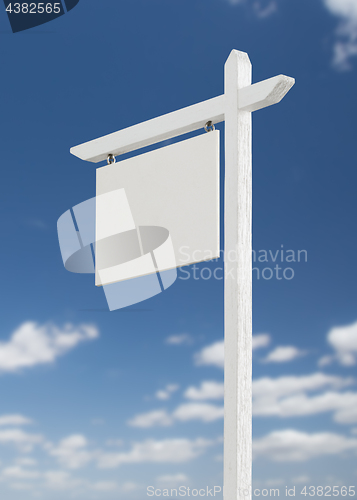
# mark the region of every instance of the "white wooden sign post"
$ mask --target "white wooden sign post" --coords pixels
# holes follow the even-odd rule
[[[282,75],[251,85],[251,64],[247,53],[233,50],[225,64],[225,91],[222,95],[139,124],[72,148],[70,152],[81,159],[97,163],[107,159],[109,155],[116,156],[202,128],[209,120],[214,124],[225,120],[225,307],[224,416],[224,500],[248,499],[251,494],[252,436],[252,254],[251,231],[252,195],[251,112],[278,103],[295,83],[293,78]]]

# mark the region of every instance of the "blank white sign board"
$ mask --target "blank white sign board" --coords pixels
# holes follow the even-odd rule
[[[195,263],[219,257],[219,131],[212,131],[190,139],[183,141],[116,163],[97,169],[96,190],[96,285],[102,285]],[[162,245],[162,230],[166,230],[165,245]],[[152,266],[150,254],[155,261]],[[113,257],[113,250],[116,246],[117,250]],[[145,234],[146,244],[142,239]]]

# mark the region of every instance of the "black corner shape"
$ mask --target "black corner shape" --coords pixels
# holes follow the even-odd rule
[[[67,13],[61,0],[33,1],[3,0],[13,33],[20,32],[43,24],[51,21]],[[65,6],[67,12],[75,7],[79,2],[79,0],[64,0]]]

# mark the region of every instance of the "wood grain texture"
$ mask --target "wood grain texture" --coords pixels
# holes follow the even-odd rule
[[[224,389],[224,500],[249,499],[243,495],[243,490],[251,489],[252,447],[252,264],[251,260],[252,250],[251,234],[252,194],[251,112],[239,109],[239,89],[251,85],[251,65],[248,54],[234,50],[230,55],[225,66],[225,92],[226,100],[225,123],[225,306],[225,336]]]

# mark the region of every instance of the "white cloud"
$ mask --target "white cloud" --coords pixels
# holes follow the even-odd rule
[[[11,466],[13,467],[8,467],[2,470],[1,472],[2,476],[6,479],[36,479],[40,477],[40,473],[38,471],[25,469],[20,466]]]
[[[357,423],[357,393],[350,392],[339,395],[335,399],[336,407],[336,411],[334,415],[334,420],[339,423],[348,424]]]
[[[32,420],[26,417],[19,414],[11,414],[7,415],[4,415],[0,416],[0,426],[16,426],[27,425],[32,424]]]
[[[112,491],[118,490],[118,484],[114,481],[98,481],[100,482],[96,482],[91,485],[91,488],[97,491],[107,492]]]
[[[134,427],[145,428],[149,428],[155,426],[168,426],[172,425],[173,421],[171,416],[165,410],[161,409],[162,410],[156,410],[146,413],[137,415],[128,421],[128,425]]]
[[[62,466],[71,469],[78,469],[88,464],[97,455],[93,452],[91,452],[87,449],[88,443],[87,439],[83,435],[78,434],[67,437],[60,441],[59,446],[48,445],[48,450],[50,455],[56,457]]]
[[[204,365],[210,365],[215,366],[220,368],[224,368],[224,341],[218,341],[206,347],[194,355],[195,364],[199,366]],[[269,334],[259,334],[253,335],[252,342],[252,349],[254,350],[260,348],[265,347],[269,345],[271,339]]]
[[[13,429],[0,430],[0,444],[8,444],[16,446],[19,449],[24,452],[28,452],[32,450],[35,445],[40,444],[44,441],[43,436],[39,435],[31,434],[27,433],[20,429],[13,428]]]
[[[274,416],[285,417],[311,415],[329,411],[334,412],[334,420],[339,423],[352,423],[357,421],[357,393],[351,392],[340,393],[335,391],[330,390],[322,394],[308,396],[307,393],[327,388],[340,389],[352,384],[355,381],[351,378],[345,378],[318,373],[305,376],[285,376],[274,379],[266,377],[253,381],[253,414],[256,416]]]
[[[44,473],[45,487],[56,490],[73,489],[83,484],[83,481],[80,479],[74,479],[69,472],[60,470],[51,470]]]
[[[264,377],[253,381],[253,415],[263,417],[274,416],[282,418],[313,415],[325,412],[332,412],[334,420],[339,423],[348,424],[357,422],[357,393],[350,391],[340,393],[339,390],[355,383],[354,379],[350,377],[345,378],[317,372],[309,375],[299,376],[284,376],[276,378]],[[222,399],[224,395],[224,384],[213,381],[203,381],[199,387],[190,386],[183,395],[193,402],[181,404],[171,413],[161,409],[134,416],[128,423],[132,426],[146,428],[157,426],[171,426],[175,421],[184,422],[195,420],[207,423],[223,418],[224,412],[223,406],[219,406],[201,402],[212,399]],[[326,392],[318,394],[308,394],[323,390]]]
[[[158,390],[155,395],[156,398],[160,400],[166,400],[170,399],[171,395],[179,389],[179,385],[177,384],[169,384],[162,390]]]
[[[357,19],[357,4],[355,0],[324,0],[326,7],[334,14],[346,18]]]
[[[172,335],[166,338],[165,343],[171,345],[188,345],[192,344],[193,340],[191,336],[187,333],[181,333],[183,334],[178,334]]]
[[[357,356],[357,322],[346,326],[341,326],[333,328],[327,333],[327,340],[330,345],[335,351],[335,357],[343,366],[352,366],[356,364]],[[325,355],[320,361],[320,363],[327,359]]]
[[[293,346],[279,346],[269,353],[263,361],[267,363],[273,362],[278,363],[291,361],[306,354],[306,351],[303,351]]]
[[[268,17],[277,11],[277,4],[275,0],[271,0],[268,4],[264,5],[259,1],[258,0],[253,3],[253,7],[256,15],[258,16],[256,17],[263,19]]]
[[[351,68],[350,60],[352,57],[357,55],[357,4],[356,0],[324,0],[324,4],[329,11],[340,19],[339,25],[336,31],[336,39],[334,47],[334,53],[333,64],[336,69],[343,70],[347,70]]]
[[[328,386],[336,388],[341,388],[351,385],[354,381],[352,377],[345,378],[337,376],[329,375],[319,372],[317,372],[309,375],[297,376],[284,376],[276,378],[264,377],[253,381],[253,397],[268,397],[277,398],[298,393],[302,391],[312,391],[321,389]]]
[[[223,407],[204,403],[187,403],[179,406],[170,414],[164,409],[155,410],[147,413],[139,414],[135,416],[127,422],[131,427],[148,428],[156,426],[162,427],[171,426],[176,421],[186,422],[192,420],[198,420],[205,423],[214,421],[223,417]]]
[[[347,392],[342,394],[334,392],[327,392],[317,396],[310,397],[304,394],[300,394],[277,401],[268,403],[266,400],[260,407],[255,404],[254,415],[271,415],[283,417],[300,416],[312,415],[330,411],[334,411],[334,420],[339,423],[349,424],[357,421],[357,393]]]
[[[247,0],[227,0],[230,5],[234,6],[241,5],[248,6],[248,7],[252,6],[254,14],[260,19],[264,19],[274,14],[277,10],[277,0],[256,0],[247,2]]]
[[[189,479],[185,474],[179,473],[175,474],[159,476],[156,481],[161,487],[172,488],[176,487],[180,485],[187,485],[189,480]]]
[[[254,440],[253,445],[253,453],[255,458],[260,457],[264,457],[277,462],[284,462],[305,461],[316,457],[330,455],[339,454],[350,450],[357,451],[357,439],[353,438],[347,438],[343,435],[327,432],[310,434],[292,429],[285,429],[287,430],[274,431],[264,437]]]
[[[269,334],[257,334],[252,336],[252,349],[254,350],[260,348],[266,347],[270,344],[271,340],[271,338]]]
[[[183,421],[185,422],[191,420],[198,420],[204,422],[211,422],[223,418],[224,412],[223,406],[218,406],[210,404],[200,403],[187,403],[179,406],[173,413],[173,417],[177,420]]]
[[[188,387],[184,394],[187,399],[196,400],[221,399],[224,397],[224,384],[214,381],[201,381],[201,387],[197,388],[193,386]]]
[[[175,421],[186,422],[190,420],[199,420],[202,422],[212,422],[223,417],[223,406],[217,406],[205,403],[184,403],[179,406],[170,414],[164,409],[154,410],[149,412],[136,415],[127,422],[129,426],[136,427],[147,428],[156,426],[161,427],[166,427],[172,425]],[[192,396],[195,390],[201,397],[203,393],[193,387],[187,389]],[[202,397],[197,399],[203,399]],[[205,383],[203,382],[203,387]]]
[[[98,330],[94,326],[85,324],[75,327],[70,324],[61,329],[52,324],[42,325],[42,326],[34,322],[25,322],[16,329],[7,342],[0,342],[0,371],[7,372],[14,372],[24,368],[32,367],[39,364],[44,364],[53,363],[57,357],[64,354],[78,345],[80,342],[92,340],[99,336]]]
[[[224,367],[224,341],[219,341],[203,348],[200,352],[196,353],[194,358],[195,360],[195,364],[199,366],[204,365],[210,365],[222,368]]]
[[[321,357],[318,361],[318,366],[321,367],[327,366],[331,364],[334,358],[333,356],[328,355]]]
[[[305,475],[302,475],[292,478],[292,484],[311,484],[311,480],[309,476]]]
[[[184,463],[196,458],[203,453],[207,448],[213,444],[212,441],[200,438],[193,440],[182,438],[177,439],[170,439],[159,441],[151,439],[141,442],[134,443],[131,450],[127,452],[117,453],[104,453],[99,456],[98,461],[99,468],[115,468],[127,463]]]

